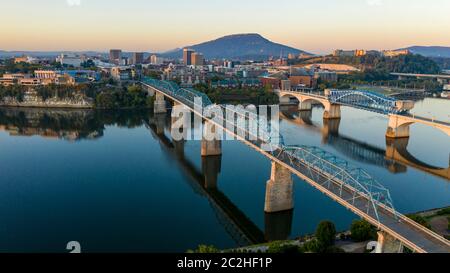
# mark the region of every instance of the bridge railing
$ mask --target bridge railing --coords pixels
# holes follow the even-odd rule
[[[333,103],[348,105],[353,107],[366,109],[366,110],[378,112],[384,114],[401,114],[408,113],[409,109],[404,108],[404,105],[402,106],[399,105],[399,101],[393,98],[382,95],[375,92],[363,90],[330,90],[328,98]]]
[[[278,157],[277,151],[281,151],[289,156],[292,165],[299,162],[308,168],[327,177],[329,183],[339,183],[342,195],[344,189],[354,193],[352,200],[345,200],[353,203],[359,198],[363,197],[368,201],[367,214],[372,210],[376,218],[380,222],[378,207],[388,208],[396,217],[397,215],[389,191],[366,172],[364,170],[355,167],[346,161],[335,156],[319,148],[314,147],[291,145],[285,145],[282,135],[279,133],[278,128],[271,128],[265,129],[267,124],[259,118],[256,113],[242,109],[234,110],[223,105],[214,105],[206,95],[193,89],[188,89],[180,88],[175,84],[170,82],[147,79],[143,82],[158,89],[179,100],[189,106],[194,108],[196,101],[195,99],[200,97],[205,104],[202,106],[219,106],[224,113],[231,110],[233,115],[241,120],[236,126],[235,120],[230,121],[222,114],[222,119],[216,120],[225,129],[231,121],[234,129],[245,131],[248,136],[253,136],[253,140],[248,140],[254,143],[261,142],[266,144],[270,147],[269,151],[273,156]],[[256,134],[250,127],[252,123],[257,125],[259,129]]]
[[[232,113],[237,119],[236,123],[234,119],[232,124],[228,124],[231,122],[225,118],[216,117],[215,116],[216,121],[220,122],[223,126],[232,125],[239,131],[243,132],[250,138],[255,140],[260,139],[269,144],[274,144],[274,147],[278,147],[278,143],[283,143],[283,139],[280,134],[277,128],[271,127],[271,123],[263,120],[264,119],[254,112],[249,111],[242,108],[231,108],[226,105],[219,105],[213,104],[207,95],[192,88],[181,88],[175,83],[168,81],[162,81],[149,78],[145,78],[142,82],[165,92],[193,109],[197,106],[200,107],[220,107],[224,117],[228,113]],[[201,104],[197,104],[199,97],[201,100]],[[254,126],[256,128],[249,128]]]
[[[188,89],[179,87],[177,84],[170,81],[162,81],[150,78],[145,78],[142,82],[158,89],[163,90],[172,96],[182,101],[191,107],[194,107],[196,102],[195,98],[200,98],[202,102],[202,107],[206,107],[213,104],[207,95],[194,89]]]
[[[348,162],[335,156],[332,154],[316,147],[302,146],[284,146],[283,149],[291,158],[299,161],[304,165],[328,177],[327,183],[334,182],[339,183],[341,196],[345,188],[354,193],[352,200],[346,200],[352,204],[363,195],[371,206],[367,206],[367,214],[372,209],[378,221],[379,221],[378,207],[388,207],[394,215],[397,216],[389,191],[374,178],[362,169],[354,166]],[[294,160],[290,161],[295,164]]]

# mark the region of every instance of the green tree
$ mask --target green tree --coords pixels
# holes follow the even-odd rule
[[[268,248],[267,253],[280,253],[284,254],[293,253],[299,253],[300,251],[299,247],[295,245],[284,242],[283,242],[275,241],[277,242],[272,242],[270,243]]]
[[[333,223],[329,221],[323,221],[317,227],[315,235],[319,245],[322,250],[324,250],[329,247],[334,245],[335,240],[336,236],[336,229],[334,223]]]
[[[197,249],[193,250],[189,250],[186,252],[191,253],[199,253],[203,254],[212,253],[220,253],[220,250],[213,246],[201,245],[199,245]]]
[[[351,239],[357,242],[361,242],[376,238],[376,229],[371,224],[364,220],[356,220],[352,222],[351,229]]]

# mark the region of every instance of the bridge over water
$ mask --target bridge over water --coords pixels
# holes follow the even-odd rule
[[[330,89],[325,91],[325,95],[287,90],[278,90],[274,91],[279,95],[281,105],[288,105],[292,103],[291,98],[295,98],[298,102],[300,111],[311,111],[313,103],[321,104],[325,108],[324,113],[324,119],[341,119],[341,106],[346,106],[373,112],[389,116],[389,122],[386,137],[391,138],[408,138],[410,135],[410,125],[417,123],[427,125],[442,131],[450,136],[450,122],[440,121],[434,119],[412,115],[408,113],[414,106],[414,102],[410,101],[398,100],[394,98],[384,96],[374,92],[361,90],[334,90]]]
[[[155,138],[160,140],[161,146],[184,173],[191,180],[190,187],[199,195],[207,198],[217,217],[223,225],[225,229],[239,246],[244,246],[250,244],[257,244],[265,241],[264,235],[253,222],[252,222],[222,193],[218,190],[217,181],[221,166],[221,156],[215,156],[202,159],[202,171],[197,170],[196,166],[185,158],[184,149],[184,141],[175,141],[167,137],[165,133],[166,115],[159,115],[148,121],[145,121],[152,134]]]
[[[321,128],[311,120],[312,116],[312,112],[298,111],[290,107],[283,107],[280,113],[280,118],[285,121],[322,135],[322,143],[330,145],[344,154],[355,160],[369,164],[379,166],[387,169],[393,173],[399,173],[406,172],[407,166],[411,167],[450,181],[450,165],[446,168],[439,167],[428,164],[415,157],[408,151],[407,147],[409,142],[409,138],[393,139],[386,139],[386,149],[379,148],[362,141],[340,134],[339,127],[341,121],[336,119],[332,120],[325,120]]]
[[[269,213],[289,210],[293,208],[293,201],[292,197],[293,187],[292,174],[296,175],[326,195],[377,227],[381,230],[379,240],[381,251],[390,252],[397,252],[401,250],[403,244],[415,252],[450,252],[450,242],[444,238],[409,219],[396,211],[390,196],[389,191],[380,184],[366,172],[331,154],[316,147],[298,146],[288,146],[283,143],[281,135],[272,128],[262,132],[261,128],[257,140],[253,140],[247,123],[239,125],[232,131],[227,128],[227,120],[218,120],[204,114],[203,110],[194,98],[199,98],[203,106],[218,108],[225,112],[225,107],[221,105],[214,105],[205,94],[192,89],[184,89],[171,82],[149,79],[145,79],[141,82],[150,92],[156,96],[155,113],[166,113],[166,98],[172,101],[176,107],[183,106],[205,121],[205,127],[222,128],[228,133],[265,156],[272,161],[272,173],[266,189],[266,202],[265,211]],[[221,153],[220,139],[209,140],[205,139],[202,142],[202,156],[215,156]],[[234,112],[234,119],[243,115],[248,123],[255,122],[260,126],[259,119],[250,113]],[[247,133],[244,138],[237,131],[242,131]]]

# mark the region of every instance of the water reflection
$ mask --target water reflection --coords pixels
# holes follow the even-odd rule
[[[331,146],[343,154],[356,161],[382,167],[387,169],[394,174],[407,172],[407,166],[415,168],[428,173],[434,175],[450,180],[450,167],[444,168],[430,165],[419,160],[409,153],[407,149],[410,138],[396,139],[386,139],[386,149],[382,149],[367,143],[339,134],[340,119],[324,119],[322,128],[312,122],[312,111],[299,111],[297,107],[287,107],[282,107],[280,115],[281,119],[297,125],[309,130],[322,133],[322,144]]]
[[[12,136],[39,136],[54,139],[61,139],[71,141],[77,141],[85,139],[91,140],[103,137],[106,126],[115,125],[120,127],[133,128],[142,126],[144,118],[148,115],[148,111],[132,111],[126,113],[122,111],[105,111],[83,110],[50,109],[30,108],[2,108],[0,110],[0,130],[6,131]]]
[[[146,124],[151,130],[153,136],[160,140],[160,145],[170,157],[185,174],[189,179],[190,185],[195,192],[203,197],[207,198],[217,218],[230,236],[238,246],[243,246],[260,243],[273,240],[284,240],[289,238],[292,221],[292,212],[287,214],[266,215],[266,232],[265,234],[220,190],[218,178],[221,171],[222,160],[222,156],[214,156],[202,157],[202,171],[198,170],[193,163],[188,160],[184,154],[184,141],[174,141],[165,133],[166,129],[170,132],[171,120],[169,115],[164,115],[158,114],[150,117]],[[281,229],[273,227],[285,226]]]
[[[124,161],[131,161],[128,171],[123,171],[124,177],[133,176],[137,170],[142,173],[147,167],[139,165],[143,157],[150,161],[154,150],[144,151],[143,147],[147,145],[159,146],[162,156],[168,158],[168,168],[156,171],[172,173],[172,169],[181,170],[184,179],[177,179],[187,182],[192,191],[203,200],[207,200],[217,220],[237,246],[276,240],[282,240],[298,235],[300,224],[294,223],[294,211],[290,211],[273,214],[264,214],[264,219],[258,219],[257,212],[262,217],[264,213],[262,207],[260,211],[246,208],[246,204],[228,189],[225,180],[235,178],[229,174],[223,175],[226,165],[222,156],[202,157],[198,166],[186,154],[187,141],[174,141],[169,134],[172,122],[170,115],[153,115],[152,111],[118,111],[112,112],[81,110],[57,110],[0,108],[0,128],[6,131],[12,136],[43,136],[68,141],[76,141],[89,140],[77,145],[67,144],[72,152],[84,144],[84,153],[71,163],[79,167],[87,153],[91,158],[100,153],[107,153],[86,165],[97,165],[90,174],[84,165],[85,176],[71,175],[64,166],[60,166],[61,175],[57,179],[86,181],[85,175],[94,177],[99,176],[98,168],[103,168],[103,175],[108,174],[110,166],[121,168],[127,164],[121,161],[114,163],[112,159],[128,152],[131,148],[123,146],[123,135],[112,127],[139,128],[143,130],[137,133],[146,139],[152,139],[152,145],[144,141],[134,147],[134,153],[143,151],[140,155],[128,158]],[[397,140],[386,143],[386,150],[344,135],[339,132],[341,120],[325,120],[323,126],[318,126],[312,121],[311,112],[305,111],[300,112],[294,108],[283,108],[282,118],[303,129],[319,133],[323,144],[330,145],[342,155],[360,162],[382,167],[396,174],[406,172],[409,166],[432,174],[449,179],[448,169],[439,168],[426,164],[415,158],[407,150],[408,140]],[[156,221],[161,222],[162,230],[170,229],[170,219],[177,215],[166,215],[166,209],[159,209],[160,203],[167,205],[156,198],[167,199],[167,195],[161,195],[157,192],[155,196],[155,212],[146,207],[145,211],[155,213],[163,211]],[[312,217],[305,212],[313,210],[306,206],[314,203],[317,199],[311,198],[311,203],[305,193],[301,198],[304,206],[297,206],[296,211],[304,217],[296,222],[308,223]],[[118,145],[112,154],[103,149],[92,150],[102,142],[96,143],[94,141],[115,134],[115,139],[108,144]],[[155,177],[155,173],[149,173],[145,176],[137,176],[135,180],[158,181]],[[263,199],[264,195],[256,196],[252,191],[245,200],[253,203]],[[260,166],[248,169],[249,174],[247,178],[256,176],[253,172],[261,173]],[[140,184],[139,191],[129,193],[134,199],[144,187]],[[68,151],[55,149],[53,156]],[[246,154],[247,146],[235,151]],[[86,212],[80,212],[82,223],[86,222],[84,216]],[[135,131],[130,130],[123,133],[133,135]],[[28,155],[18,157],[21,163]],[[104,165],[94,163],[112,160]],[[173,213],[183,210],[176,206]],[[122,184],[123,177],[119,177],[117,183]],[[150,223],[146,228],[152,228],[156,223]],[[10,157],[5,156],[5,162],[10,162]],[[159,189],[165,185],[159,184],[154,186]],[[109,177],[105,180],[114,180],[116,177]],[[104,135],[109,128],[112,133]],[[43,145],[43,151],[50,146]],[[82,189],[80,196],[88,189]],[[255,160],[250,155],[248,160]],[[16,202],[15,196],[10,198]],[[151,194],[150,190],[145,194]]]

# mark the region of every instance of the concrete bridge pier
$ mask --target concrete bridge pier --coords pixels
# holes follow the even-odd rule
[[[155,95],[154,109],[154,113],[157,114],[165,113],[167,112],[166,103],[165,99],[163,94],[159,92],[156,92]]]
[[[153,89],[145,85],[143,85],[145,90],[147,91],[148,96],[153,97],[155,95],[156,91]]]
[[[202,157],[209,156],[218,156],[222,155],[222,142],[219,134],[219,130],[216,125],[208,121],[206,121],[204,125],[204,131],[203,138],[201,144],[201,153]]]
[[[154,117],[156,127],[156,131],[157,135],[162,135],[165,133],[166,119],[166,114],[162,113],[157,113],[159,114],[155,114]]]
[[[298,114],[298,119],[299,123],[310,125],[313,125],[312,118],[312,111],[299,111]]]
[[[410,122],[406,122],[397,116],[392,115],[390,116],[389,117],[389,121],[388,128],[386,133],[386,137],[395,139],[398,138],[409,138],[410,136]]]
[[[312,102],[310,101],[304,101],[299,103],[299,111],[312,111]]]
[[[174,102],[174,105],[172,109],[171,116],[171,125],[170,129],[172,136],[175,140],[190,140],[191,126],[192,122],[191,121],[191,112],[187,109],[186,109],[184,105]]]
[[[220,156],[209,156],[207,157],[202,157],[202,170],[204,177],[204,187],[207,189],[217,189],[218,187],[218,177],[221,171],[221,165],[222,157]]]
[[[274,213],[265,213],[265,239],[270,242],[275,241],[285,240],[289,239],[292,230],[293,214],[294,210],[291,210]]]
[[[341,117],[341,106],[337,104],[326,103],[324,106],[325,106],[324,117],[322,118],[327,119],[340,119]]]
[[[285,96],[284,97],[280,97],[279,100],[280,105],[284,105],[286,106],[291,105],[290,98],[291,97]]]
[[[410,125],[414,122],[411,122],[397,115],[390,115],[389,117],[389,121],[388,128],[386,133],[386,137],[391,139],[408,138],[410,137]]]
[[[387,233],[379,230],[378,235],[378,244],[376,249],[376,253],[403,253],[404,248],[401,242],[397,240],[393,237]]]
[[[273,162],[272,165],[271,175],[271,179],[267,183],[266,187],[265,210],[266,213],[272,213],[291,210],[294,208],[293,197],[293,185],[292,174],[288,169],[277,163]]]

